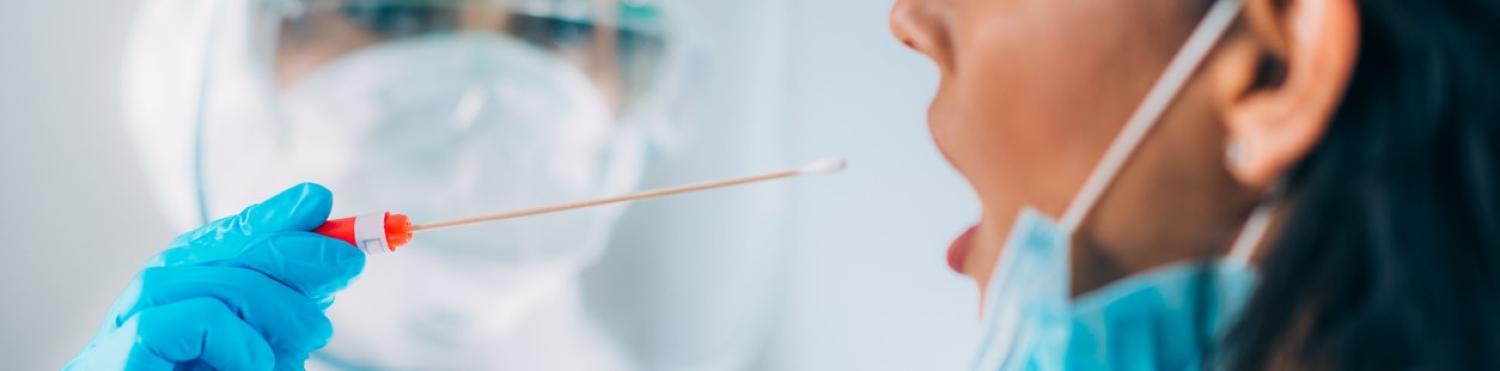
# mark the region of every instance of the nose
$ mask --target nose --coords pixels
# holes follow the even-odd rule
[[[928,56],[941,66],[947,66],[949,50],[949,36],[947,32],[940,0],[897,0],[891,11],[889,24],[894,37],[909,47]]]

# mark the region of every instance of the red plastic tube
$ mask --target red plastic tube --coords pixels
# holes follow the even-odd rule
[[[396,213],[384,212],[339,219],[330,220],[317,228],[313,232],[343,241],[363,251],[367,254],[379,254],[392,253],[409,242],[412,236],[411,223],[407,215]]]

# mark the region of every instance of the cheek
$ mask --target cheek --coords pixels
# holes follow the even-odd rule
[[[967,178],[983,203],[982,233],[964,271],[985,282],[1014,216],[1022,206],[1032,206],[1054,217],[1060,216],[1154,78],[1167,53],[1142,46],[1157,44],[1147,20],[1162,19],[1134,2],[1057,2],[1053,0],[1017,1],[1027,6],[968,10],[955,28],[953,62],[929,114],[932,133],[940,148],[961,174]]]
[[[1093,67],[1081,62],[1093,59],[1074,50],[1065,55],[1052,54],[1017,35],[1027,34],[1018,31],[1009,33],[996,33],[972,49],[959,64],[954,81],[945,88],[932,116],[935,136],[959,171],[967,177],[988,206],[1016,209],[1023,203],[1036,206],[1049,213],[1060,213],[1072,193],[1070,184],[1081,183],[1081,175],[1091,166],[1088,161],[1102,146],[1098,115],[1110,107],[1100,107],[1089,95],[1101,86],[1096,85],[1103,76],[1095,76]]]
[[[1170,52],[1144,46],[1170,44],[1159,42],[1163,32],[1141,19],[1163,19],[1159,9],[1130,2],[1085,2],[1072,6],[1049,0],[1039,0],[1027,6],[971,16],[955,34],[955,65],[934,108],[934,134],[959,170],[968,177],[987,205],[1014,210],[1025,203],[1057,217],[1065,208],[1149,86]]]

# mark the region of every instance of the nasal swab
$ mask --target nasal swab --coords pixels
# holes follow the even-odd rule
[[[805,175],[817,175],[837,172],[846,168],[846,162],[842,160],[824,160],[811,163],[800,168],[766,174],[693,184],[670,187],[630,194],[521,210],[463,218],[424,224],[416,224],[411,227],[411,232],[420,232],[436,230],[471,224],[509,219],[604,205],[623,202],[661,197],[759,182]]]
[[[369,214],[356,217],[331,220],[318,228],[314,232],[345,241],[370,254],[390,253],[408,242],[413,233],[431,231],[479,223],[490,222],[618,203],[662,197],[807,175],[818,175],[836,173],[847,168],[847,161],[840,159],[826,159],[813,162],[794,169],[752,176],[670,187],[623,195],[499,213],[475,216],[423,224],[412,224],[405,215],[389,212]]]

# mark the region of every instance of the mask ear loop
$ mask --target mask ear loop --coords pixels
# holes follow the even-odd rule
[[[1258,206],[1253,212],[1233,244],[1229,255],[1225,258],[1225,262],[1249,267],[1252,258],[1269,230],[1271,219],[1279,205],[1279,202],[1269,202]]]
[[[1280,207],[1284,192],[1284,182],[1277,181],[1270,189],[1270,197],[1255,208],[1231,246],[1230,252],[1224,260],[1228,263],[1244,266],[1251,266],[1251,261],[1261,245],[1269,231],[1272,220]]]
[[[1132,115],[1119,135],[1115,139],[1076,197],[1065,212],[1059,223],[1071,236],[1095,207],[1104,192],[1117,177],[1119,172],[1179,93],[1233,23],[1241,10],[1243,0],[1219,0],[1213,5],[1149,92],[1144,101]]]

